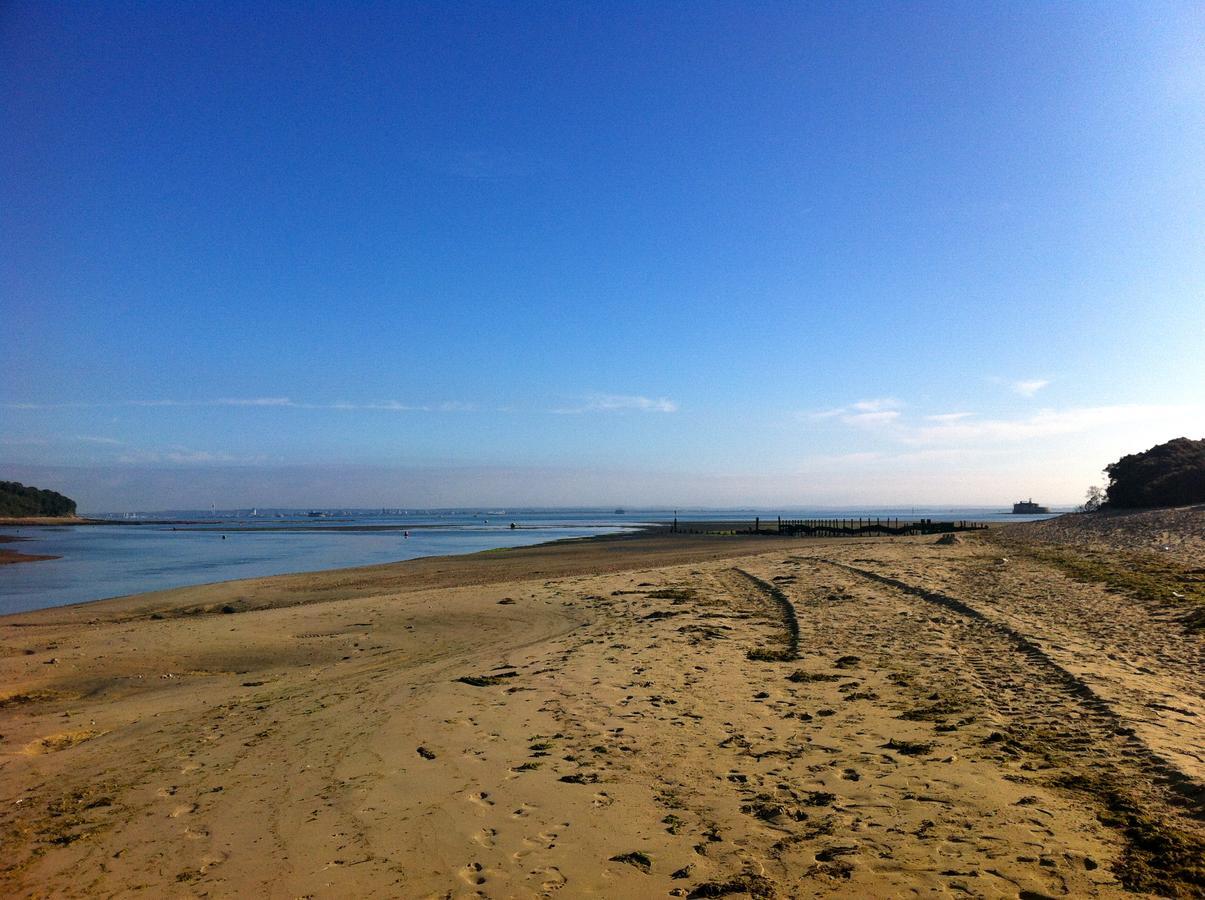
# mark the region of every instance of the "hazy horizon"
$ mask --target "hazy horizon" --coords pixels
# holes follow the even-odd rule
[[[882,482],[866,484],[862,492],[824,485],[825,474],[700,477],[696,475],[565,469],[517,470],[467,467],[453,468],[345,467],[325,465],[266,468],[251,466],[225,466],[161,468],[133,467],[67,467],[6,465],[2,477],[61,491],[76,500],[82,513],[253,508],[448,509],[516,507],[563,508],[754,508],[758,509],[956,507],[1009,508],[1014,501],[1031,497],[1050,507],[1070,507],[1082,501],[1082,496],[1059,497],[1043,490],[1020,490],[1004,495],[992,494],[990,484],[976,488],[965,480],[937,479],[916,481],[912,489],[891,491],[895,473],[885,473]]]
[[[917,7],[833,4],[543,5],[150,4],[52,5],[12,2],[0,9],[1,72],[0,289],[0,477],[62,491],[88,511],[223,506],[694,505],[698,506],[1005,505],[1025,496],[1056,507],[1077,504],[1108,462],[1178,436],[1205,437],[1205,169],[1205,11],[1194,3],[1021,5],[954,3]]]

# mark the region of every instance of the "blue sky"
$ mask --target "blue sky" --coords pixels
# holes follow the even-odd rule
[[[1196,4],[263,4],[11,4],[0,9],[0,304],[0,477],[38,477],[95,509],[180,505],[198,485],[220,505],[494,503],[1005,503],[1029,493],[1053,503],[1076,502],[1106,462],[1174,436],[1205,437],[1205,12]]]

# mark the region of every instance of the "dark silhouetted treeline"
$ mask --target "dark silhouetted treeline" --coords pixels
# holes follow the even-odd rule
[[[76,511],[76,502],[65,496],[53,491],[40,489],[15,482],[0,481],[0,516],[9,517],[36,516],[73,516]]]
[[[1177,438],[1142,452],[1125,456],[1104,469],[1110,480],[1107,490],[1107,508],[1142,508],[1175,506],[1205,503],[1205,440],[1191,440],[1187,438]]]

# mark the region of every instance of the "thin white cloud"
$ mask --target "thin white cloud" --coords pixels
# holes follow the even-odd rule
[[[584,403],[573,407],[556,409],[552,412],[564,414],[578,414],[592,412],[613,412],[630,411],[668,413],[676,412],[679,408],[675,402],[665,397],[653,398],[636,395],[594,394],[586,398]]]
[[[1001,385],[1017,395],[1025,397],[1032,397],[1040,391],[1051,384],[1051,380],[1039,378],[1015,380],[1003,378],[998,376],[991,376],[987,380],[994,384]]]
[[[9,437],[0,437],[0,446],[11,446],[15,447],[34,446],[47,446],[50,442],[46,439],[42,438],[28,437],[15,438]]]
[[[897,399],[888,397],[856,401],[850,408],[854,411],[860,413],[871,413],[898,409],[904,405]]]
[[[1100,428],[1142,424],[1157,421],[1190,421],[1193,415],[1192,407],[1132,404],[1058,409],[1044,409],[1030,416],[1014,419],[989,419],[940,423],[907,429],[900,439],[912,444],[963,443],[987,441],[1015,442],[1054,436],[1084,433]]]
[[[899,410],[904,404],[896,398],[883,397],[856,401],[846,406],[806,414],[807,418],[824,420],[825,419],[838,418],[846,424],[872,426],[893,422],[901,415]]]
[[[85,443],[109,446],[121,446],[124,442],[110,437],[85,435],[79,435],[72,438],[76,441]]]
[[[900,452],[860,451],[840,454],[811,456],[803,460],[799,473],[804,474],[814,473],[818,468],[831,468],[840,469],[846,467],[862,468],[872,466],[881,468],[909,464],[941,462],[960,462],[970,455],[977,459],[992,454],[980,448],[927,448]]]
[[[1025,397],[1031,397],[1050,384],[1050,380],[1040,379],[1032,379],[1013,382],[1012,387],[1013,391],[1018,394]]]
[[[248,398],[222,398],[210,400],[186,401],[167,399],[134,400],[110,402],[94,402],[39,403],[18,401],[0,402],[0,409],[25,410],[134,408],[158,408],[162,407],[185,408],[214,407],[258,408],[285,408],[305,410],[347,410],[413,412],[449,412],[474,411],[478,409],[477,404],[463,401],[436,401],[418,404],[387,401],[356,403],[351,402],[317,403],[293,400],[287,397],[252,397]]]
[[[206,451],[170,451],[162,455],[167,462],[183,464],[227,462],[237,461],[235,457],[225,453]]]
[[[897,410],[882,410],[871,412],[864,412],[843,416],[841,420],[847,424],[857,426],[877,426],[892,423],[899,419],[902,414]]]
[[[1082,434],[1102,429],[1158,425],[1174,430],[1205,421],[1205,409],[1191,406],[1128,404],[1041,410],[1031,415],[1014,418],[976,418],[972,413],[948,413],[925,416],[918,422],[905,420],[898,410],[840,415],[842,423],[905,445],[954,447],[990,443],[1014,443],[1065,435]]]
[[[225,398],[213,401],[211,405],[228,406],[275,407],[296,405],[287,397],[258,397],[256,398]]]
[[[222,451],[200,450],[177,446],[172,446],[167,448],[153,449],[129,449],[115,458],[117,463],[131,465],[155,465],[172,464],[177,465],[232,464],[251,464],[264,462],[269,458],[263,455],[238,456]]]
[[[328,409],[350,411],[375,411],[406,412],[429,411],[431,407],[424,405],[405,404],[397,401],[386,401],[366,403],[355,403],[342,401],[331,404],[305,404],[300,408],[313,409]]]

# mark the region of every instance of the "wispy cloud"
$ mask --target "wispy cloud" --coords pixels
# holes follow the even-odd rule
[[[977,459],[984,455],[982,449],[969,450],[965,448],[927,448],[923,449],[912,449],[896,452],[872,451],[859,451],[846,453],[811,456],[802,461],[800,473],[811,473],[822,467],[839,469],[843,467],[859,468],[868,465],[895,466],[902,464],[911,464],[937,462],[959,462],[972,452]]]
[[[907,429],[901,439],[913,444],[960,443],[988,441],[1013,442],[1062,435],[1079,434],[1106,427],[1131,426],[1161,421],[1190,421],[1195,413],[1191,407],[1183,406],[1130,404],[1041,410],[1030,416],[1013,419],[960,420]]]
[[[304,410],[344,410],[410,412],[460,412],[478,410],[478,404],[462,401],[437,401],[422,403],[405,403],[395,400],[364,402],[345,402],[323,403],[299,401],[286,397],[229,398],[206,400],[144,399],[107,402],[81,402],[41,403],[18,401],[0,402],[0,409],[23,410],[142,408],[191,408],[214,407],[257,408],[286,408]]]
[[[1166,423],[1171,428],[1201,421],[1205,414],[1200,407],[1128,404],[1040,410],[1030,415],[1013,418],[978,418],[970,412],[943,413],[923,416],[918,420],[907,420],[896,409],[862,413],[854,412],[856,404],[835,412],[843,424],[863,429],[898,443],[915,446],[962,446],[974,444],[1019,442],[1056,436],[1086,433],[1098,429]],[[833,414],[830,410],[820,415],[831,419]]]
[[[232,406],[267,407],[292,406],[296,405],[287,397],[259,397],[257,398],[225,398],[213,401],[211,405]]]
[[[0,446],[22,447],[31,446],[46,446],[51,442],[46,439],[34,437],[15,437],[0,436]]]
[[[1025,397],[1032,397],[1040,391],[1051,384],[1051,380],[1039,378],[1015,380],[1003,378],[998,376],[988,377],[989,382],[1003,386],[1017,395]]]
[[[240,456],[220,451],[194,449],[179,446],[157,449],[129,449],[115,458],[117,463],[129,465],[161,465],[165,464],[178,465],[234,464],[248,465],[268,461],[269,457],[262,455]]]
[[[1022,396],[1031,397],[1050,384],[1050,380],[1040,379],[1016,381],[1012,383],[1012,388],[1014,392]]]
[[[900,408],[904,405],[896,398],[884,397],[856,401],[846,406],[807,414],[807,418],[820,419],[838,419],[846,424],[853,425],[877,426],[893,422],[901,416]]]
[[[668,413],[676,412],[678,408],[676,403],[666,397],[652,398],[636,395],[592,394],[588,396],[581,404],[569,407],[555,409],[553,412],[564,414],[578,414],[592,412],[615,412],[630,411]]]
[[[110,437],[105,436],[77,435],[72,439],[84,443],[108,446],[122,446],[124,442]]]

